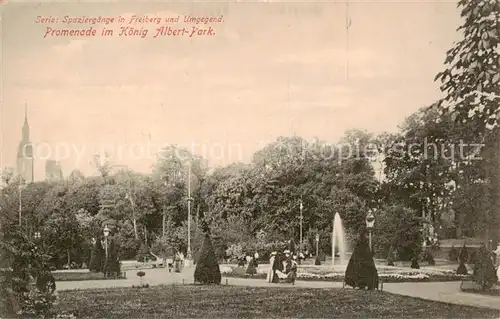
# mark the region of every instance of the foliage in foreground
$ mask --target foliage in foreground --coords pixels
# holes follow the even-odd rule
[[[454,305],[418,299],[381,292],[373,292],[348,289],[327,289],[275,288],[225,286],[156,286],[142,291],[139,295],[136,289],[128,288],[64,291],[60,292],[60,302],[56,307],[58,313],[74,314],[78,318],[188,318],[281,318],[285,317],[314,318],[424,318],[432,314],[433,318],[495,318],[500,315],[499,311]]]
[[[16,226],[6,229],[10,225],[2,225],[2,241],[0,241],[0,258],[3,262],[4,266],[8,266],[11,270],[10,271],[5,267],[0,275],[2,276],[2,282],[0,286],[0,316],[8,318],[20,314],[24,317],[45,317],[49,315],[53,304],[56,298],[54,294],[56,286],[55,281],[48,266],[48,256],[44,254],[40,247],[40,243],[30,240],[23,232],[19,232]]]

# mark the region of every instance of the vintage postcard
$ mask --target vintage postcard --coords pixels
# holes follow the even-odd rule
[[[187,1],[36,1],[5,0],[0,2],[1,65],[0,74],[0,318],[500,318],[500,52],[500,4],[497,0]]]

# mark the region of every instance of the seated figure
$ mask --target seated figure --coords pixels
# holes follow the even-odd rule
[[[297,271],[297,263],[291,258],[289,254],[287,254],[279,268],[275,269],[276,277],[280,280],[293,283],[295,282]]]

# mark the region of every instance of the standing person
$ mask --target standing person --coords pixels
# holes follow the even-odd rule
[[[170,246],[167,250],[165,260],[166,265],[169,273],[171,273],[174,266],[174,261],[176,253],[174,249],[171,247]]]
[[[277,274],[277,272],[282,271],[283,267],[283,260],[282,253],[276,253],[274,261],[272,267],[272,283],[277,283],[279,282],[279,278]]]
[[[496,250],[492,252],[496,255],[496,264],[497,270],[496,268],[497,276],[498,280],[500,281],[500,242],[497,246]]]
[[[181,272],[181,264],[182,262],[181,257],[181,253],[177,252],[175,255],[174,260],[174,272],[179,273]]]
[[[180,252],[180,263],[181,269],[184,267],[185,257],[183,252]]]
[[[272,283],[274,278],[275,274],[274,270],[275,266],[276,252],[272,252],[271,255],[269,263],[270,264],[266,279],[268,283]]]
[[[258,266],[258,261],[257,261],[259,257],[259,256],[258,252],[255,252],[253,259],[254,267],[257,268]]]

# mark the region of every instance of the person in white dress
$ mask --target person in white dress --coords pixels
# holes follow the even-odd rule
[[[497,246],[496,250],[493,251],[494,254],[495,252],[496,258],[496,269],[498,281],[500,281],[500,242]]]
[[[269,263],[270,264],[269,269],[268,271],[266,280],[268,283],[272,283],[273,282],[273,278],[275,274],[273,269],[274,261],[275,263],[276,254],[278,253],[272,251]]]

